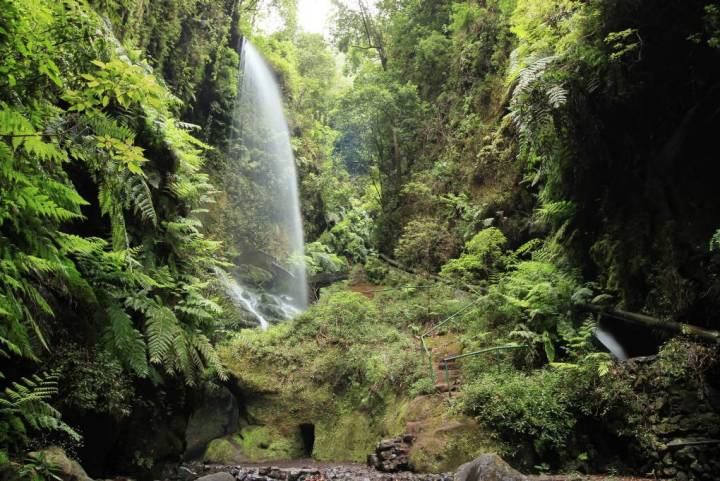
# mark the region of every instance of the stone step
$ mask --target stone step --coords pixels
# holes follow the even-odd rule
[[[448,385],[447,383],[441,382],[435,384],[435,388],[436,392],[445,393],[449,391],[457,391],[458,387],[457,385],[453,384]]]

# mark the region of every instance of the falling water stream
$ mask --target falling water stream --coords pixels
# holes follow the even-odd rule
[[[272,72],[260,53],[250,42],[244,40],[241,56],[241,83],[234,110],[233,125],[230,143],[240,147],[230,153],[231,162],[236,162],[239,170],[242,164],[252,184],[262,192],[260,198],[263,205],[252,205],[255,229],[270,233],[267,243],[273,245],[258,245],[257,249],[270,251],[274,256],[283,261],[284,279],[274,285],[270,293],[244,285],[239,279],[223,275],[223,282],[228,293],[237,306],[256,319],[263,329],[267,329],[268,323],[264,301],[273,304],[273,312],[278,316],[288,318],[307,308],[308,292],[304,259],[304,239],[299,199],[297,173],[279,86]],[[233,205],[234,209],[248,209],[248,205]]]
[[[613,334],[599,326],[593,329],[593,333],[600,343],[607,348],[614,357],[623,361],[628,360],[629,357],[624,347],[619,342],[617,338]]]

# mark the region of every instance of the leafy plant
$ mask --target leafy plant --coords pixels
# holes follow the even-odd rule
[[[23,378],[17,382],[12,382],[0,396],[0,445],[17,447],[22,445],[35,433],[43,431],[60,431],[76,442],[80,440],[81,436],[66,424],[60,420],[60,413],[47,402],[57,393],[57,385],[58,379],[56,374],[45,373],[27,378]]]
[[[422,217],[411,221],[406,225],[395,249],[395,257],[402,263],[410,267],[416,267],[429,272],[436,272],[452,255],[456,247],[456,241],[443,225],[441,220],[429,217]]]
[[[458,258],[451,260],[441,268],[441,276],[458,279],[470,283],[488,279],[503,270],[511,259],[503,249],[507,242],[506,238],[499,229],[491,227],[481,231],[465,244],[465,252]]]

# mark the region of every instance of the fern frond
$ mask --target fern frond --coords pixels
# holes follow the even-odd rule
[[[125,184],[125,196],[135,211],[144,221],[152,223],[154,225],[158,225],[158,217],[153,204],[152,194],[148,185],[143,176],[127,172],[128,174]]]
[[[212,368],[220,379],[224,381],[228,379],[228,374],[216,350],[207,337],[203,334],[200,333],[193,336],[192,340],[194,346],[202,356],[207,367]]]
[[[133,327],[132,321],[129,315],[117,304],[112,303],[105,308],[109,321],[105,335],[106,344],[115,352],[119,355],[120,359],[125,363],[140,377],[146,377],[148,374],[148,365],[146,355],[146,345],[141,333]]]
[[[177,319],[172,311],[168,307],[156,305],[146,312],[145,330],[148,341],[148,348],[150,356],[150,361],[155,364],[161,364],[178,336],[180,332]]]

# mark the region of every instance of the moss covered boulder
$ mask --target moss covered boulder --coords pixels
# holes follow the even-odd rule
[[[248,461],[241,448],[229,438],[219,438],[210,442],[205,451],[203,456],[203,460],[208,463],[221,464],[229,465]]]
[[[253,461],[265,461],[302,458],[306,454],[299,426],[295,427],[295,431],[291,433],[273,426],[248,425],[242,428],[233,438],[241,450],[244,456]]]

